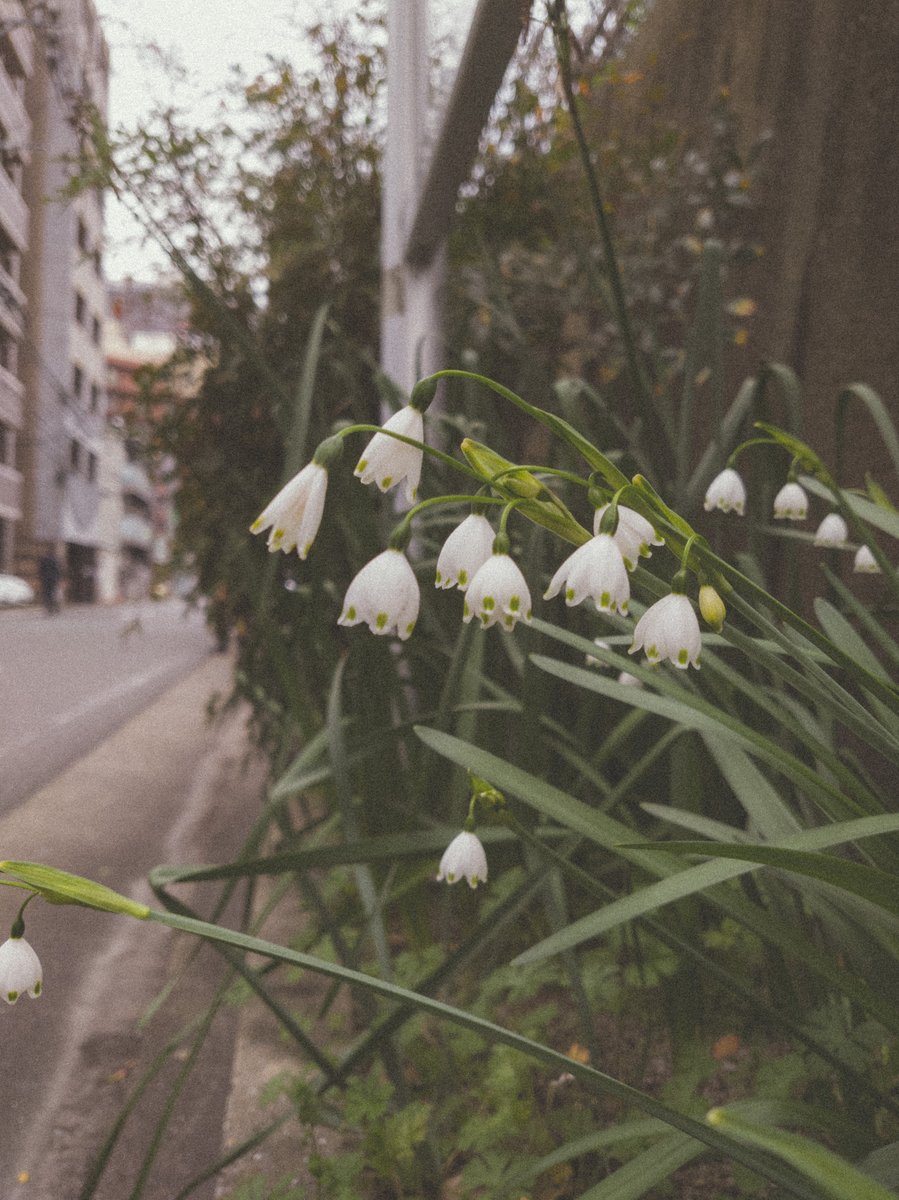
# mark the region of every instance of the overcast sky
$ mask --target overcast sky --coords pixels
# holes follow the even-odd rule
[[[133,125],[157,102],[178,104],[195,110],[200,121],[237,64],[249,75],[263,68],[268,51],[289,55],[294,46],[298,62],[303,53],[300,31],[319,16],[356,8],[355,0],[94,0],[110,47],[111,67],[109,125]],[[109,244],[106,257],[108,278],[115,279],[129,275],[150,280],[165,264],[165,257],[153,248],[140,246],[139,230],[119,204],[110,198],[106,208]],[[435,23],[444,23],[449,10],[461,27],[475,0],[431,0]],[[184,67],[184,76],[173,88],[172,77],[162,66],[167,56]]]

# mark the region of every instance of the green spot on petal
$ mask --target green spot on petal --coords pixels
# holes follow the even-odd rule
[[[40,995],[42,990],[42,985],[39,980],[35,985],[33,991],[34,996],[36,997]]]
[[[388,620],[388,614],[385,612],[381,612],[377,615],[375,624],[380,631],[386,627]]]
[[[463,606],[463,616],[467,618],[471,616],[471,611],[466,600]]]
[[[382,479],[380,486],[382,490],[387,490],[390,486],[393,481],[391,476],[387,476]]]
[[[363,459],[360,459],[355,469],[355,474],[361,474],[365,469],[367,465],[367,460]]]
[[[256,518],[250,527],[251,532],[255,533],[259,531],[262,527],[261,522],[261,518]]]
[[[600,607],[604,609],[610,608],[611,603],[611,599],[610,594],[607,590],[601,594],[600,603]]]
[[[646,648],[646,654],[649,659],[657,659],[659,656],[659,652],[657,646],[653,644]]]
[[[680,665],[687,666],[689,659],[689,654],[687,648],[681,648],[678,653],[677,660]]]
[[[455,882],[457,877],[454,872],[447,872],[446,876],[447,880],[451,884]]]
[[[509,601],[509,609],[514,613],[518,612],[520,605],[520,597],[514,594]]]
[[[458,572],[458,585],[463,586],[467,584],[468,580],[468,575],[466,570],[463,569]]]
[[[442,582],[442,575],[439,569],[436,573],[435,584],[438,585]]]
[[[413,631],[415,626],[415,622],[411,622],[413,623],[408,624],[406,628],[406,633],[410,635]]]
[[[346,615],[349,620],[355,620],[357,615],[357,611],[355,606],[350,606],[347,611]]]
[[[9,1003],[13,1003],[18,999],[19,993],[16,991],[9,991],[6,995]]]
[[[482,608],[487,612],[492,611],[495,606],[495,602],[492,596],[485,596],[482,601]]]
[[[566,601],[572,601],[575,593],[573,588],[569,587],[570,588],[566,588],[565,595]]]

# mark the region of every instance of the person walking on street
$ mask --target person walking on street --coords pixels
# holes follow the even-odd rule
[[[59,603],[60,567],[58,560],[52,550],[41,556],[38,566],[43,606],[49,616],[59,611]]]

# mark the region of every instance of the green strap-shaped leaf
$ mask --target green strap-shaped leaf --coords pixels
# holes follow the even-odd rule
[[[795,1133],[769,1128],[755,1124],[735,1114],[727,1108],[717,1108],[708,1112],[706,1120],[715,1128],[726,1130],[761,1150],[777,1155],[812,1181],[820,1190],[819,1195],[834,1200],[896,1200],[896,1195],[825,1147]]]

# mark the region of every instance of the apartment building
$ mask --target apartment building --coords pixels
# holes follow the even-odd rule
[[[22,517],[16,540],[16,571],[33,579],[39,556],[52,551],[61,563],[69,601],[92,601],[96,595],[100,494],[99,461],[102,450],[106,412],[103,330],[107,310],[103,266],[103,197],[93,189],[69,198],[62,193],[73,172],[72,160],[84,146],[77,115],[91,107],[106,120],[110,56],[92,0],[63,0],[30,6],[35,53],[24,91],[32,124],[31,153],[24,170],[24,196],[31,219],[21,281],[27,300],[21,376],[25,384],[23,435],[19,461],[22,472]]]
[[[23,486],[22,463],[24,414],[24,386],[21,375],[25,296],[20,283],[22,259],[28,244],[28,210],[22,194],[23,171],[31,150],[31,124],[25,105],[26,82],[32,71],[35,41],[22,4],[15,0],[0,0],[0,573],[12,571],[23,512]]]

